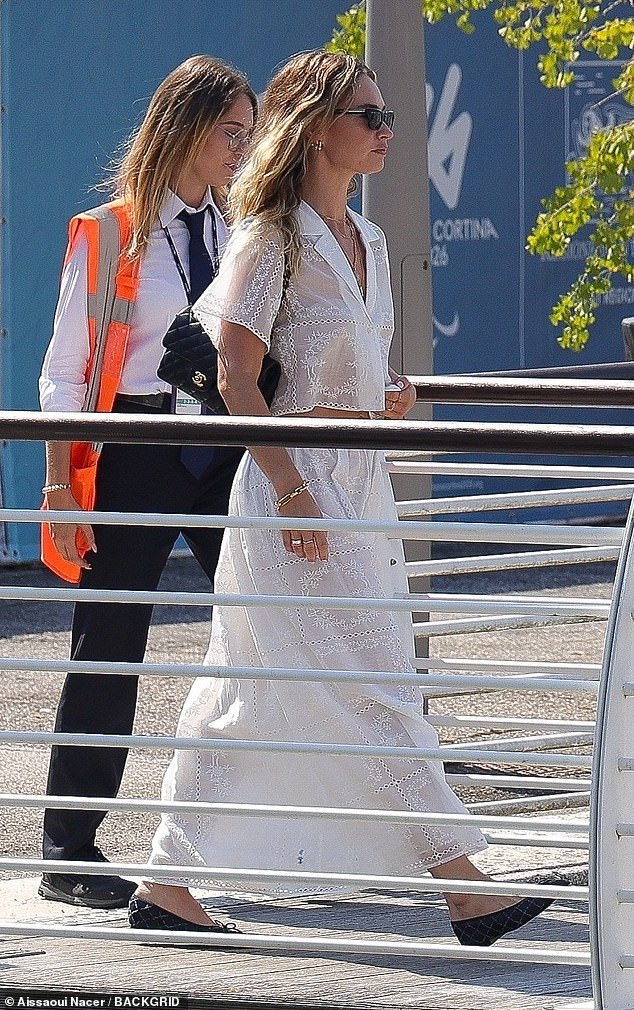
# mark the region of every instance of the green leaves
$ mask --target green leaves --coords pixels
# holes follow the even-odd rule
[[[618,58],[623,49],[634,50],[634,21],[630,19],[614,19],[595,29],[584,42],[584,48],[595,53],[600,58],[606,60],[613,60]]]
[[[558,339],[561,345],[572,350],[580,350],[588,340],[598,304],[610,290],[616,277],[621,277],[628,283],[634,282],[634,266],[632,260],[632,243],[634,239],[634,193],[631,188],[634,169],[634,120],[593,133],[585,155],[566,164],[569,180],[566,186],[557,188],[552,196],[542,201],[544,208],[527,239],[527,249],[536,255],[564,257],[572,238],[588,227],[594,226],[588,237],[592,248],[580,276],[554,306],[550,318],[553,325],[563,327]]]
[[[597,307],[609,292],[616,277],[634,284],[634,121],[600,127],[603,102],[596,106],[597,131],[591,135],[585,155],[566,163],[567,183],[542,201],[543,209],[527,239],[527,250],[544,258],[565,258],[572,239],[582,233],[591,248],[579,277],[558,300],[549,317],[554,326],[560,327],[559,343],[567,349],[580,350],[589,338]],[[616,74],[613,84],[620,101],[634,106],[634,17],[618,17],[620,9],[631,10],[633,0],[485,0],[422,0],[421,15],[432,25],[449,15],[466,34],[475,31],[472,15],[489,9],[503,43],[522,51],[538,46],[537,65],[542,83],[549,88],[566,88],[575,81],[574,65],[586,52],[603,61],[614,61]],[[366,18],[364,3],[357,3],[336,19],[339,25],[327,47],[363,58]],[[403,0],[415,4],[421,0]]]
[[[348,11],[336,17],[339,28],[334,30],[331,39],[324,48],[330,52],[344,52],[358,59],[363,59],[365,50],[366,12],[364,2],[354,4]]]

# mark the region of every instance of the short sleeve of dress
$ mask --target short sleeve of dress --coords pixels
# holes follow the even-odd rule
[[[219,346],[219,329],[222,320],[240,324],[255,334],[269,349],[272,329],[279,310],[283,292],[284,256],[280,235],[272,228],[265,232],[257,230],[251,222],[245,221],[232,233],[223,256],[218,274],[193,307],[194,314],[199,320],[215,346]]]

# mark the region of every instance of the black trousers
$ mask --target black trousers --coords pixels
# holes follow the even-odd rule
[[[243,450],[215,448],[214,463],[201,479],[195,479],[181,463],[179,446],[106,444],[103,448],[98,470],[96,510],[204,514],[226,514],[230,487]],[[213,585],[223,529],[180,529],[173,527],[109,526],[94,524],[97,551],[87,556],[92,568],[83,572],[80,585],[87,589],[155,590],[180,531]],[[68,673],[62,690],[55,725],[55,731],[103,734],[128,734],[132,733],[139,678],[128,676]],[[79,602],[74,608],[70,660],[142,662],[144,656],[152,613],[152,605]],[[128,755],[126,749],[56,746],[51,750],[47,794],[116,797]],[[46,809],[44,819],[43,855],[51,859],[91,859],[94,851],[95,833],[105,816],[105,811]],[[151,407],[134,406],[134,412],[157,412]]]

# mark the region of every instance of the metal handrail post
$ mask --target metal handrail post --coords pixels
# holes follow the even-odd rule
[[[619,832],[619,825],[634,820],[632,775],[622,759],[631,753],[631,700],[626,696],[625,685],[631,678],[631,659],[634,644],[634,504],[630,509],[623,540],[623,546],[616,574],[599,687],[590,812],[590,927],[592,971],[596,1010],[631,1010],[634,997],[634,982],[631,971],[625,969],[634,951],[634,907],[627,899],[627,889],[634,889],[634,873],[629,839]]]

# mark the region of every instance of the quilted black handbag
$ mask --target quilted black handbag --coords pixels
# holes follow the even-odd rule
[[[216,414],[228,414],[227,408],[217,388],[217,352],[205,330],[193,313],[190,305],[180,311],[168,329],[162,341],[165,350],[157,371],[159,377],[205,405],[210,412]],[[268,354],[264,356],[258,385],[268,405],[272,403],[281,372],[279,363]]]

